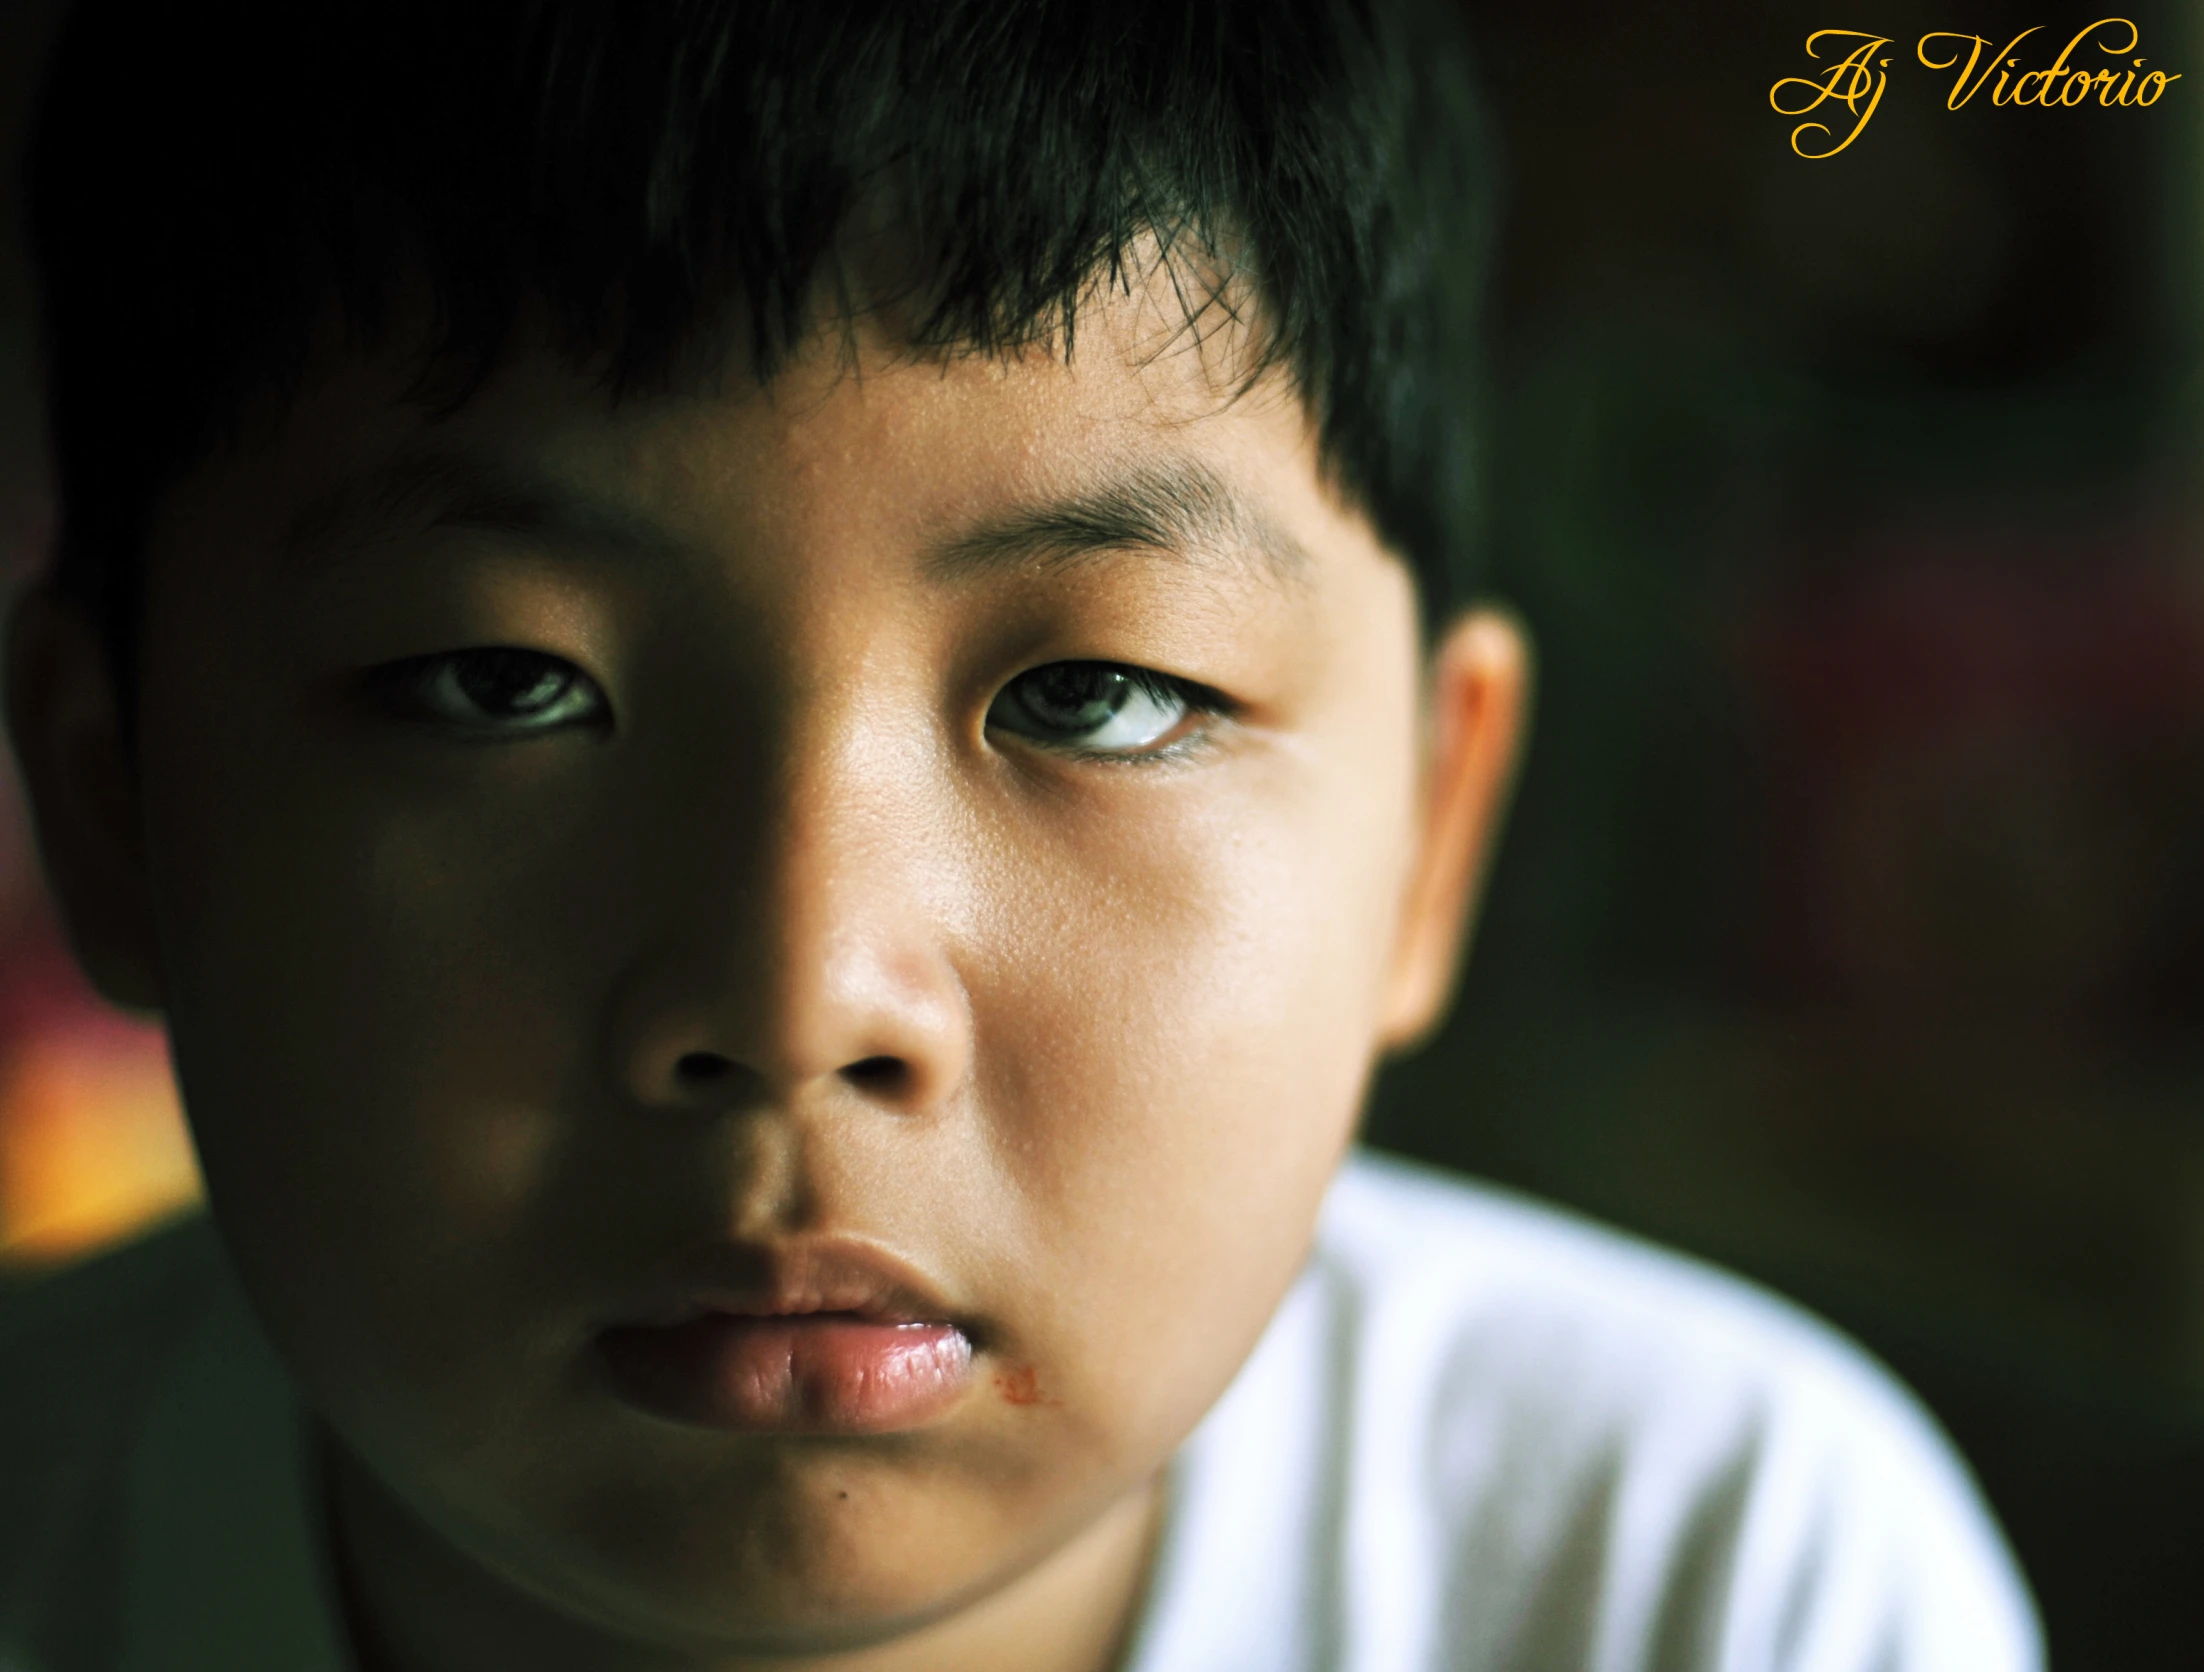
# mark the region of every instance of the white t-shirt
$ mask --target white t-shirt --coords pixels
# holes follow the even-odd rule
[[[1495,1191],[1362,1154],[1349,1161],[1326,1203],[1310,1264],[1238,1378],[1182,1450],[1130,1672],[2037,1672],[2040,1638],[2023,1586],[1962,1467],[1911,1400],[1856,1350],[1779,1301],[1688,1261]],[[286,1373],[254,1323],[205,1223],[191,1222],[0,1306],[0,1672],[340,1672],[346,1667],[312,1502],[307,1419]]]

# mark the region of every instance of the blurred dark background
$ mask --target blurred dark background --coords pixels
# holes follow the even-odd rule
[[[2197,344],[2204,333],[2204,28],[2167,0],[2131,10],[2149,66],[2183,75],[2152,109],[1945,107],[1950,80],[1913,60],[1925,30],[2031,36],[2022,66],[2039,67],[2097,14],[1995,0],[1876,0],[1841,13],[1794,0],[1466,0],[1483,39],[1508,187],[1496,286],[1489,469],[1495,587],[1532,623],[1543,657],[1536,737],[1455,1023],[1426,1053],[1387,1072],[1371,1118],[1376,1141],[1508,1182],[1728,1263],[1824,1311],[1920,1389],[1971,1460],[2036,1585],[2061,1672],[2204,1668],[2204,619]],[[0,1268],[26,1273],[78,1255],[187,1200],[193,1184],[156,1037],[104,1015],[81,992],[47,916],[10,784],[0,786]],[[37,434],[27,280],[14,244],[0,248],[0,566],[17,576],[36,564],[51,521]],[[1770,85],[1814,70],[1803,41],[1822,27],[1891,35],[1889,86],[1857,142],[1822,162],[1794,155]],[[52,0],[0,0],[0,122],[13,152]]]
[[[1913,1382],[1967,1452],[2033,1579],[2062,1672],[2204,1667],[2204,698],[2204,573],[2192,485],[2204,456],[2195,406],[2204,30],[2170,3],[2131,10],[2149,66],[2185,74],[2152,109],[1945,107],[1951,83],[1913,58],[1926,30],[2031,36],[2022,66],[2041,66],[2099,12],[1965,0],[1800,3],[1475,0],[1511,183],[1501,259],[1491,459],[1497,584],[1534,625],[1545,662],[1537,734],[1457,1018],[1447,1035],[1380,1086],[1376,1139],[1522,1186],[1739,1267],[1828,1314]],[[1834,158],[1802,160],[1767,97],[1778,77],[1807,74],[1806,34],[1838,27],[1894,36],[1887,89],[1861,137]]]

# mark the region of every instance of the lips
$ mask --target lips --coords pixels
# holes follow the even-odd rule
[[[750,1432],[879,1433],[918,1427],[944,1414],[961,1399],[972,1377],[971,1337],[924,1281],[892,1257],[862,1244],[815,1243],[791,1247],[727,1246],[645,1297],[596,1336],[597,1347],[614,1393],[653,1416],[696,1426]]]

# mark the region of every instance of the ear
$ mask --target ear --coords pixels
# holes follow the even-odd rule
[[[7,722],[30,805],[40,856],[77,956],[97,990],[112,1003],[132,1009],[157,1010],[161,999],[144,866],[135,769],[124,741],[112,671],[102,638],[83,607],[42,584],[19,597],[9,623],[6,676]]]
[[[1477,895],[1500,828],[1526,728],[1531,684],[1531,660],[1527,638],[1514,616],[1483,608],[1458,618],[1439,642],[1430,665],[1424,765],[1419,797],[1417,843],[1406,886],[1379,1042],[1386,1051],[1418,1043],[1446,1013],[1472,926]]]

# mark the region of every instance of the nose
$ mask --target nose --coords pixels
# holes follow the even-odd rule
[[[822,724],[750,773],[733,773],[650,819],[662,873],[646,883],[661,930],[626,973],[614,1005],[614,1060],[629,1097],[643,1106],[674,1109],[782,1105],[839,1093],[891,1112],[916,1115],[939,1105],[964,1081],[971,1061],[972,1021],[952,942],[949,902],[958,869],[923,762],[924,746]]]

